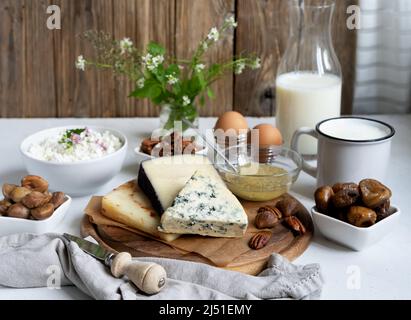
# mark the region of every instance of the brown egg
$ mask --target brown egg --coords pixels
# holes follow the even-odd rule
[[[248,125],[246,120],[244,116],[241,114],[237,112],[233,111],[229,111],[220,116],[215,126],[215,130],[220,129],[226,132],[231,129],[234,129],[237,134],[238,134],[243,130],[248,130]]]
[[[259,143],[261,146],[278,145],[282,145],[283,143],[283,139],[280,131],[276,128],[269,124],[261,124],[254,127],[255,130],[259,130]]]

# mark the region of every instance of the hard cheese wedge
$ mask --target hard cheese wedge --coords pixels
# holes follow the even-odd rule
[[[220,179],[220,177],[207,157],[198,155],[179,155],[171,157],[163,157],[145,161],[141,164],[138,179],[138,184],[150,200],[154,209],[161,214],[172,204],[177,195],[195,172],[200,169],[216,179]]]
[[[102,214],[107,217],[131,227],[144,232],[158,238],[168,241],[173,241],[180,236],[173,234],[166,234],[159,231],[158,227],[160,223],[160,217],[152,207],[150,201],[138,187],[135,182],[129,182],[117,188],[103,198],[102,203]]]
[[[243,208],[237,199],[226,187],[221,180],[217,179],[206,172],[199,170],[194,174],[174,200],[173,205],[166,210],[162,216],[160,230],[164,232],[183,234],[197,234],[205,236],[220,237],[242,237],[247,229],[248,218]]]

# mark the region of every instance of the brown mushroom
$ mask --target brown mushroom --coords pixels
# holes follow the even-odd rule
[[[287,196],[288,197],[285,197],[276,204],[276,208],[281,212],[283,217],[289,217],[296,214],[299,208],[299,204],[297,200],[291,197]]]
[[[44,220],[50,217],[54,212],[54,205],[51,203],[49,203],[41,207],[36,208],[31,210],[31,215],[37,220]]]
[[[26,207],[20,203],[17,203],[10,206],[7,212],[7,215],[10,217],[25,219],[29,218],[30,214],[30,210]]]
[[[33,175],[29,175],[29,176],[24,177],[21,182],[22,186],[34,191],[42,192],[43,193],[47,191],[49,186],[47,181],[41,177]]]
[[[381,205],[374,209],[377,215],[377,222],[378,222],[386,218],[392,214],[392,213],[390,210],[391,204],[390,200],[387,200]]]
[[[340,191],[349,189],[352,190],[358,190],[358,185],[354,183],[335,183],[332,188],[334,192],[334,193],[338,193]]]
[[[392,194],[391,190],[380,182],[376,180],[370,179],[365,179],[360,182],[360,187],[361,197],[364,204],[368,207],[372,209],[376,208],[380,206],[385,202],[391,198]]]
[[[375,224],[377,219],[377,214],[371,209],[365,207],[357,206],[353,206],[349,209],[347,217],[349,223],[355,226],[363,228],[369,227]]]
[[[19,203],[24,197],[32,192],[31,190],[24,187],[16,187],[11,193],[11,198],[15,203]]]
[[[44,205],[50,201],[51,197],[43,193],[36,191],[32,191],[24,197],[20,202],[28,208],[31,209],[43,206]]]
[[[12,204],[11,202],[6,199],[5,199],[1,201],[0,202],[0,216],[5,215],[6,215],[9,208]]]
[[[66,200],[65,195],[63,192],[54,192],[50,201],[54,206],[55,210],[56,209],[62,205]]]
[[[18,185],[10,184],[4,184],[2,187],[2,192],[5,198],[7,199],[11,199],[11,194],[13,191],[17,186]]]
[[[317,189],[314,196],[315,198],[316,207],[318,211],[324,214],[329,214],[329,210],[332,197],[334,196],[334,192],[332,188],[329,186],[324,186]]]
[[[346,188],[348,189],[343,189],[334,194],[332,198],[332,202],[335,208],[339,209],[348,207],[354,204],[359,200],[360,196],[360,194],[358,188],[354,189],[355,188]]]

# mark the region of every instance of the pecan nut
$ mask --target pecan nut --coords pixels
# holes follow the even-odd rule
[[[295,216],[291,216],[284,219],[285,225],[294,233],[298,235],[303,235],[306,233],[306,229],[302,222],[296,217]]]
[[[268,243],[271,238],[272,234],[272,233],[268,231],[264,231],[256,234],[252,237],[249,243],[250,248],[257,250],[264,248]]]
[[[268,229],[273,227],[277,224],[279,220],[275,214],[274,214],[270,211],[263,211],[258,213],[255,219],[255,226],[259,229]]]
[[[282,218],[282,214],[277,208],[268,206],[263,207],[259,208],[257,215],[255,219],[255,224],[258,229],[272,228]]]
[[[287,217],[294,215],[295,215],[299,208],[299,204],[298,201],[293,198],[289,197],[287,197],[281,200],[276,204],[276,208],[282,213],[282,216]]]

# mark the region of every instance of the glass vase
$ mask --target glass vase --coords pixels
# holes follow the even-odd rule
[[[178,130],[181,127],[184,134],[190,127],[185,123],[181,121],[184,119],[192,123],[194,128],[197,129],[199,128],[199,116],[196,106],[182,106],[170,104],[162,104],[159,118],[160,122],[160,128],[170,131]]]

